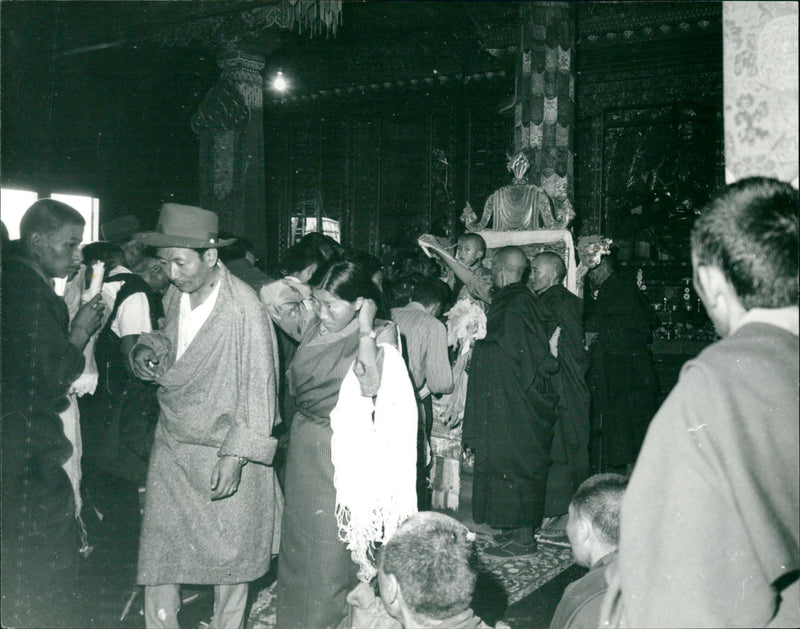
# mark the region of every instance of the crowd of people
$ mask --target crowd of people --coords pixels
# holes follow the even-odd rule
[[[649,321],[639,292],[616,270],[610,254],[582,262],[588,285],[583,299],[566,290],[564,258],[548,250],[529,257],[519,246],[500,247],[489,257],[481,235],[466,232],[453,250],[430,238],[397,269],[320,234],[308,234],[284,252],[278,280],[259,270],[251,242],[219,230],[217,214],[197,207],[166,202],[151,232],[129,216],[103,225],[103,241],[81,247],[84,219],[72,207],[48,198],[33,203],[21,221],[19,242],[3,242],[2,625],[25,627],[82,626],[75,588],[81,550],[91,548],[93,529],[122,499],[137,507],[144,495],[137,582],[143,586],[146,627],[177,627],[182,583],[214,586],[214,627],[245,627],[249,583],[264,575],[277,554],[277,621],[279,628],[376,627],[486,627],[470,608],[479,562],[470,530],[450,516],[430,511],[431,429],[434,418],[462,431],[463,447],[474,454],[472,519],[496,531],[482,552],[495,557],[533,556],[543,538],[563,535],[586,574],[567,588],[552,620],[552,629],[603,626],[800,626],[800,475],[798,461],[798,194],[789,184],[754,177],[725,188],[706,205],[692,232],[693,283],[721,339],[684,366],[678,383],[659,410],[648,347]],[[589,434],[599,422],[606,473],[591,475]],[[115,501],[108,500],[107,480],[114,477]]]

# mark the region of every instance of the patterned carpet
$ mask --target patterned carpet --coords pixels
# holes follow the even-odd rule
[[[540,542],[537,553],[531,556],[512,558],[497,558],[488,556],[481,552],[489,545],[489,536],[478,534],[475,539],[479,554],[487,570],[498,579],[508,597],[508,604],[512,605],[528,595],[573,564],[572,556],[570,548]]]
[[[501,587],[509,606],[521,600],[569,567],[573,563],[570,548],[544,543],[540,543],[537,553],[530,556],[514,558],[496,558],[485,555],[482,551],[486,549],[490,542],[490,536],[477,533],[475,543],[486,570],[479,578],[477,590],[484,588],[490,591],[494,587]],[[252,606],[247,625],[248,629],[273,629],[275,625],[276,600],[275,595],[275,583],[260,591]],[[476,596],[480,596],[481,592],[476,591]],[[485,596],[492,595],[489,591]]]

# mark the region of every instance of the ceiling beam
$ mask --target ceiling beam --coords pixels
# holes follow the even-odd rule
[[[168,4],[181,11],[173,11],[170,17],[152,22],[145,28],[134,29],[130,35],[117,38],[89,45],[62,50],[57,52],[55,56],[64,57],[79,55],[137,43],[149,39],[152,33],[157,30],[210,18],[223,16],[255,9],[266,6],[280,4],[281,0],[251,0],[235,2],[217,3],[210,6],[203,2],[199,9],[186,16],[185,7],[194,3],[172,2]]]

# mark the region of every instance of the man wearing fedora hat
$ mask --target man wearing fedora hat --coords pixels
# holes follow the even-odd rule
[[[137,236],[141,229],[140,221],[133,215],[126,215],[114,219],[105,223],[100,226],[100,234],[103,241],[119,244],[123,251],[125,258],[125,266],[136,273],[143,259],[145,247],[139,240]]]
[[[218,249],[233,242],[219,239],[217,214],[197,207],[169,203],[163,204],[155,232],[139,233],[141,243],[157,248],[157,255],[172,285],[164,296],[165,322],[160,331],[142,335],[129,354],[135,374],[159,384],[160,415],[151,455],[139,557],[138,582],[145,586],[145,615],[147,627],[177,627],[177,613],[180,605],[179,584],[215,584],[214,627],[243,628],[248,583],[266,573],[278,537],[281,499],[271,464],[277,443],[269,434],[278,418],[276,387],[277,347],[274,330],[255,293],[218,261]]]
[[[0,468],[0,521],[2,525],[0,579],[2,594],[2,626],[31,627],[73,627],[85,624],[78,601],[79,539],[73,488],[63,465],[74,456],[74,447],[67,435],[60,414],[69,407],[68,394],[71,386],[81,374],[85,361],[83,350],[100,325],[105,306],[98,295],[78,309],[71,321],[64,299],[55,292],[55,279],[75,275],[83,258],[80,247],[85,221],[73,207],[52,199],[40,199],[28,208],[20,223],[20,240],[14,256],[2,260],[2,464]]]

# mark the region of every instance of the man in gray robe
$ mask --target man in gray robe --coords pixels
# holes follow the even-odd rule
[[[270,435],[274,422],[278,421],[276,382],[277,346],[271,323],[252,289],[232,275],[218,260],[217,248],[232,242],[218,239],[217,214],[198,208],[170,203],[163,205],[156,231],[139,235],[143,243],[158,248],[157,254],[172,284],[164,299],[166,320],[159,332],[142,335],[130,353],[135,374],[159,384],[160,415],[150,461],[137,581],[145,587],[145,618],[147,627],[176,627],[180,602],[179,583],[215,585],[214,627],[244,628],[248,583],[265,573],[278,540],[281,498],[271,464],[277,443]]]

